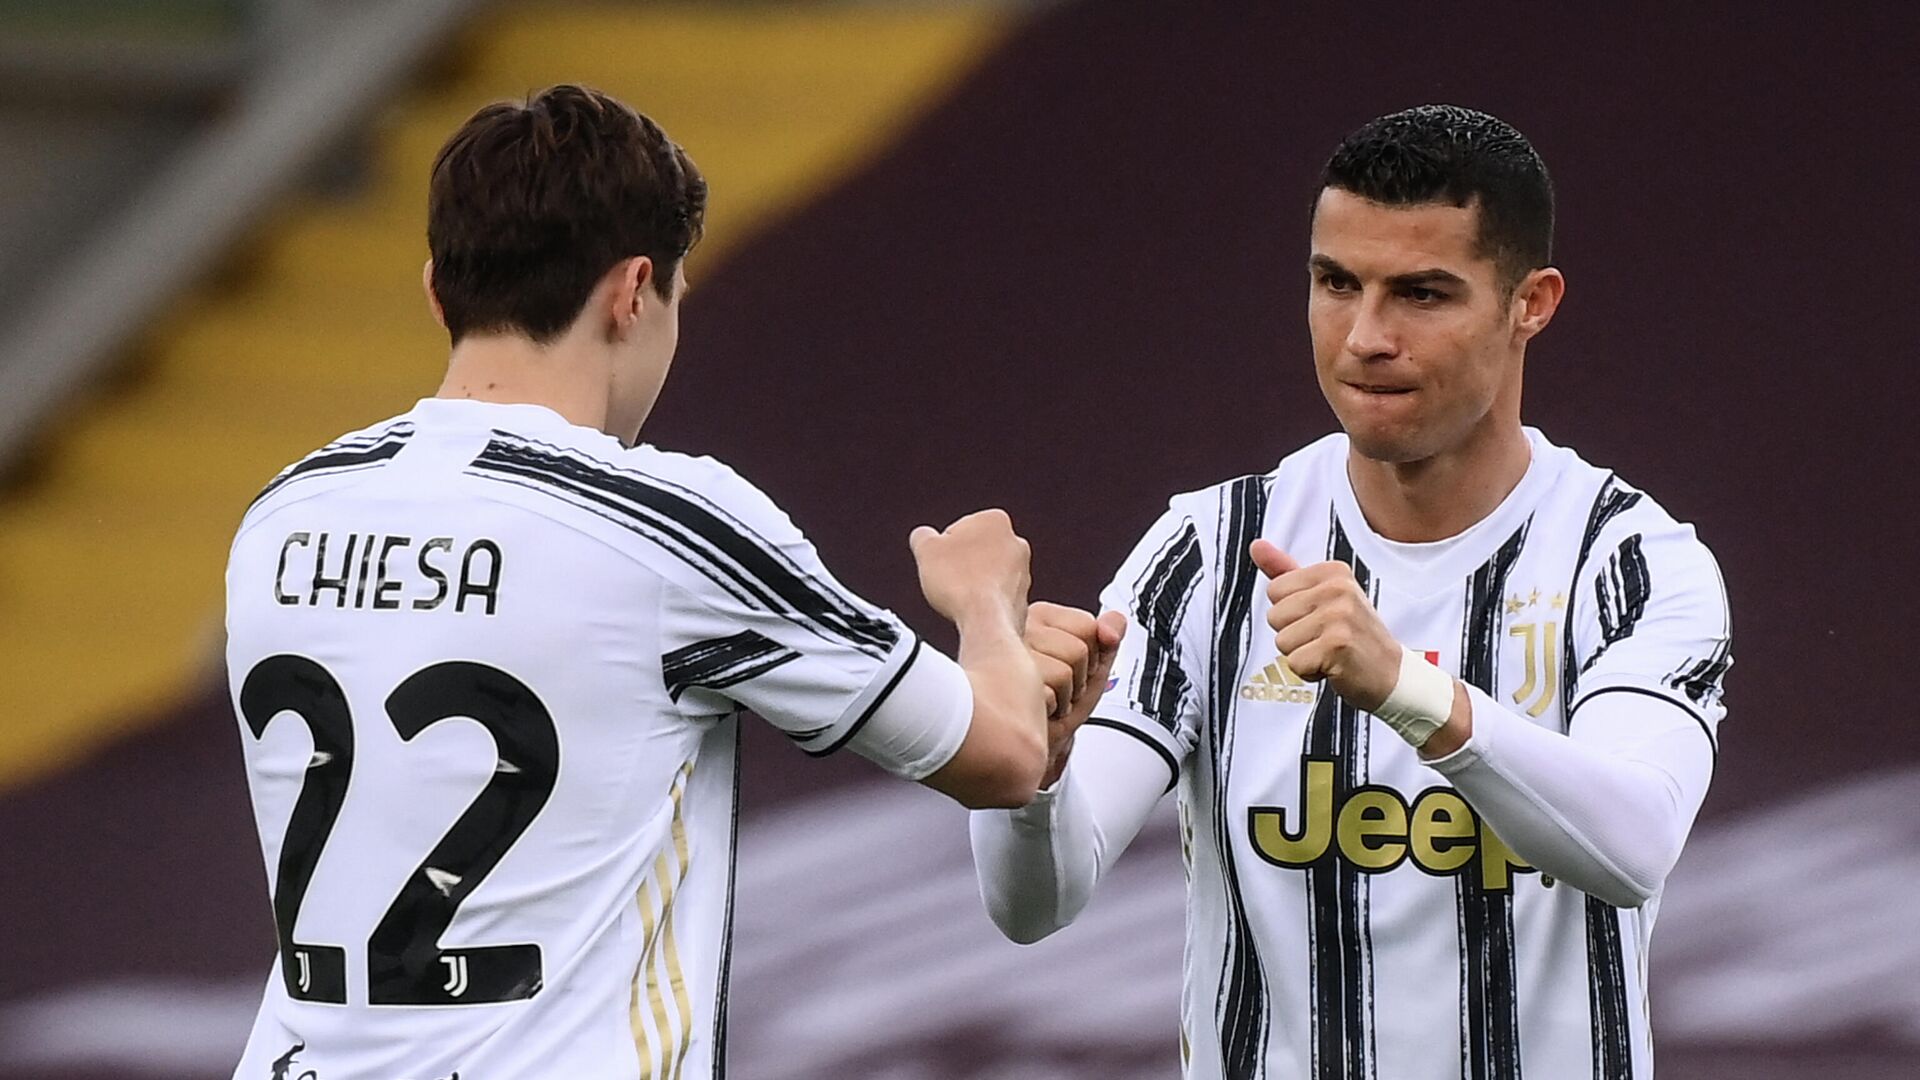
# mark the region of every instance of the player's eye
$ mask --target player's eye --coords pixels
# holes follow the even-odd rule
[[[1420,305],[1431,305],[1439,303],[1447,299],[1447,294],[1439,290],[1427,287],[1415,286],[1404,289],[1403,294],[1408,300]]]
[[[1325,290],[1338,294],[1344,294],[1357,289],[1357,283],[1351,276],[1327,272],[1316,275],[1318,285]]]

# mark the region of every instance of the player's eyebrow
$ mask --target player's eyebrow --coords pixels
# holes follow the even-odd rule
[[[1426,287],[1437,285],[1463,287],[1467,284],[1465,280],[1452,272],[1441,268],[1429,268],[1389,277],[1385,282],[1389,287],[1401,289],[1407,288]]]
[[[1440,286],[1464,288],[1468,283],[1458,275],[1442,268],[1432,267],[1395,275],[1384,280],[1388,288],[1401,289]],[[1358,279],[1358,276],[1331,257],[1316,253],[1309,258],[1309,267],[1312,272]]]

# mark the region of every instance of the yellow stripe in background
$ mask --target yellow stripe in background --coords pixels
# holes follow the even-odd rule
[[[218,655],[225,550],[246,503],[278,469],[338,435],[402,411],[436,386],[447,349],[420,296],[426,172],[438,144],[477,106],[561,80],[595,84],[654,116],[697,160],[713,186],[707,239],[693,260],[696,279],[770,218],[836,183],[885,147],[915,115],[997,40],[1008,16],[988,8],[787,7],[554,4],[503,9],[480,23],[456,50],[451,80],[398,101],[375,134],[373,182],[350,203],[306,201],[282,211],[238,270],[244,284],[204,289],[149,335],[131,384],[71,408],[41,449],[47,465],[35,481],[0,502],[0,788],[39,776],[177,705]]]

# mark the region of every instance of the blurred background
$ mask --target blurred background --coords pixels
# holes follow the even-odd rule
[[[929,629],[903,538],[912,526],[1003,505],[1035,546],[1036,595],[1085,605],[1170,494],[1259,470],[1333,426],[1311,378],[1304,316],[1306,212],[1319,167],[1341,135],[1381,112],[1440,99],[1491,110],[1529,134],[1555,174],[1568,302],[1530,355],[1529,420],[1692,520],[1726,567],[1738,630],[1719,774],[1659,918],[1652,989],[1663,1078],[1920,1077],[1920,742],[1903,655],[1917,601],[1912,296],[1920,231],[1920,120],[1911,67],[1920,21],[1911,5],[1299,5],[1159,2],[573,3],[458,0],[0,0],[0,1077],[224,1078],[238,1055],[274,949],[264,878],[219,660],[224,548],[250,496],[287,461],[433,392],[446,350],[419,294],[426,167],[442,139],[478,105],[567,79],[600,86],[659,119],[713,182],[708,240],[693,256],[680,359],[647,437],[666,448],[719,455],[781,500],[846,582]],[[747,739],[731,1065],[739,1077],[1137,1078],[1174,1076],[1183,887],[1170,812],[1150,827],[1080,923],[1032,949],[1005,944],[979,910],[960,810],[848,759],[814,763],[756,730]]]

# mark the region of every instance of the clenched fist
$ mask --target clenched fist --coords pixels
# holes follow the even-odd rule
[[[1051,787],[1065,767],[1075,733],[1091,714],[1104,692],[1127,622],[1121,612],[1109,611],[1098,617],[1080,609],[1039,601],[1027,609],[1025,640],[1048,691],[1048,733],[1049,765],[1040,787]]]
[[[1293,671],[1308,681],[1325,680],[1348,704],[1371,713],[1387,700],[1398,680],[1404,648],[1391,634],[1345,563],[1325,562],[1304,567],[1271,542],[1261,538],[1251,545],[1250,554],[1256,565],[1270,577],[1268,623],[1275,632],[1275,644]]]
[[[942,531],[924,525],[913,530],[909,540],[924,597],[934,610],[959,626],[980,619],[999,619],[1016,631],[1022,626],[1030,583],[1030,550],[1028,542],[1014,532],[1009,515],[1001,509],[987,509],[961,517]]]

